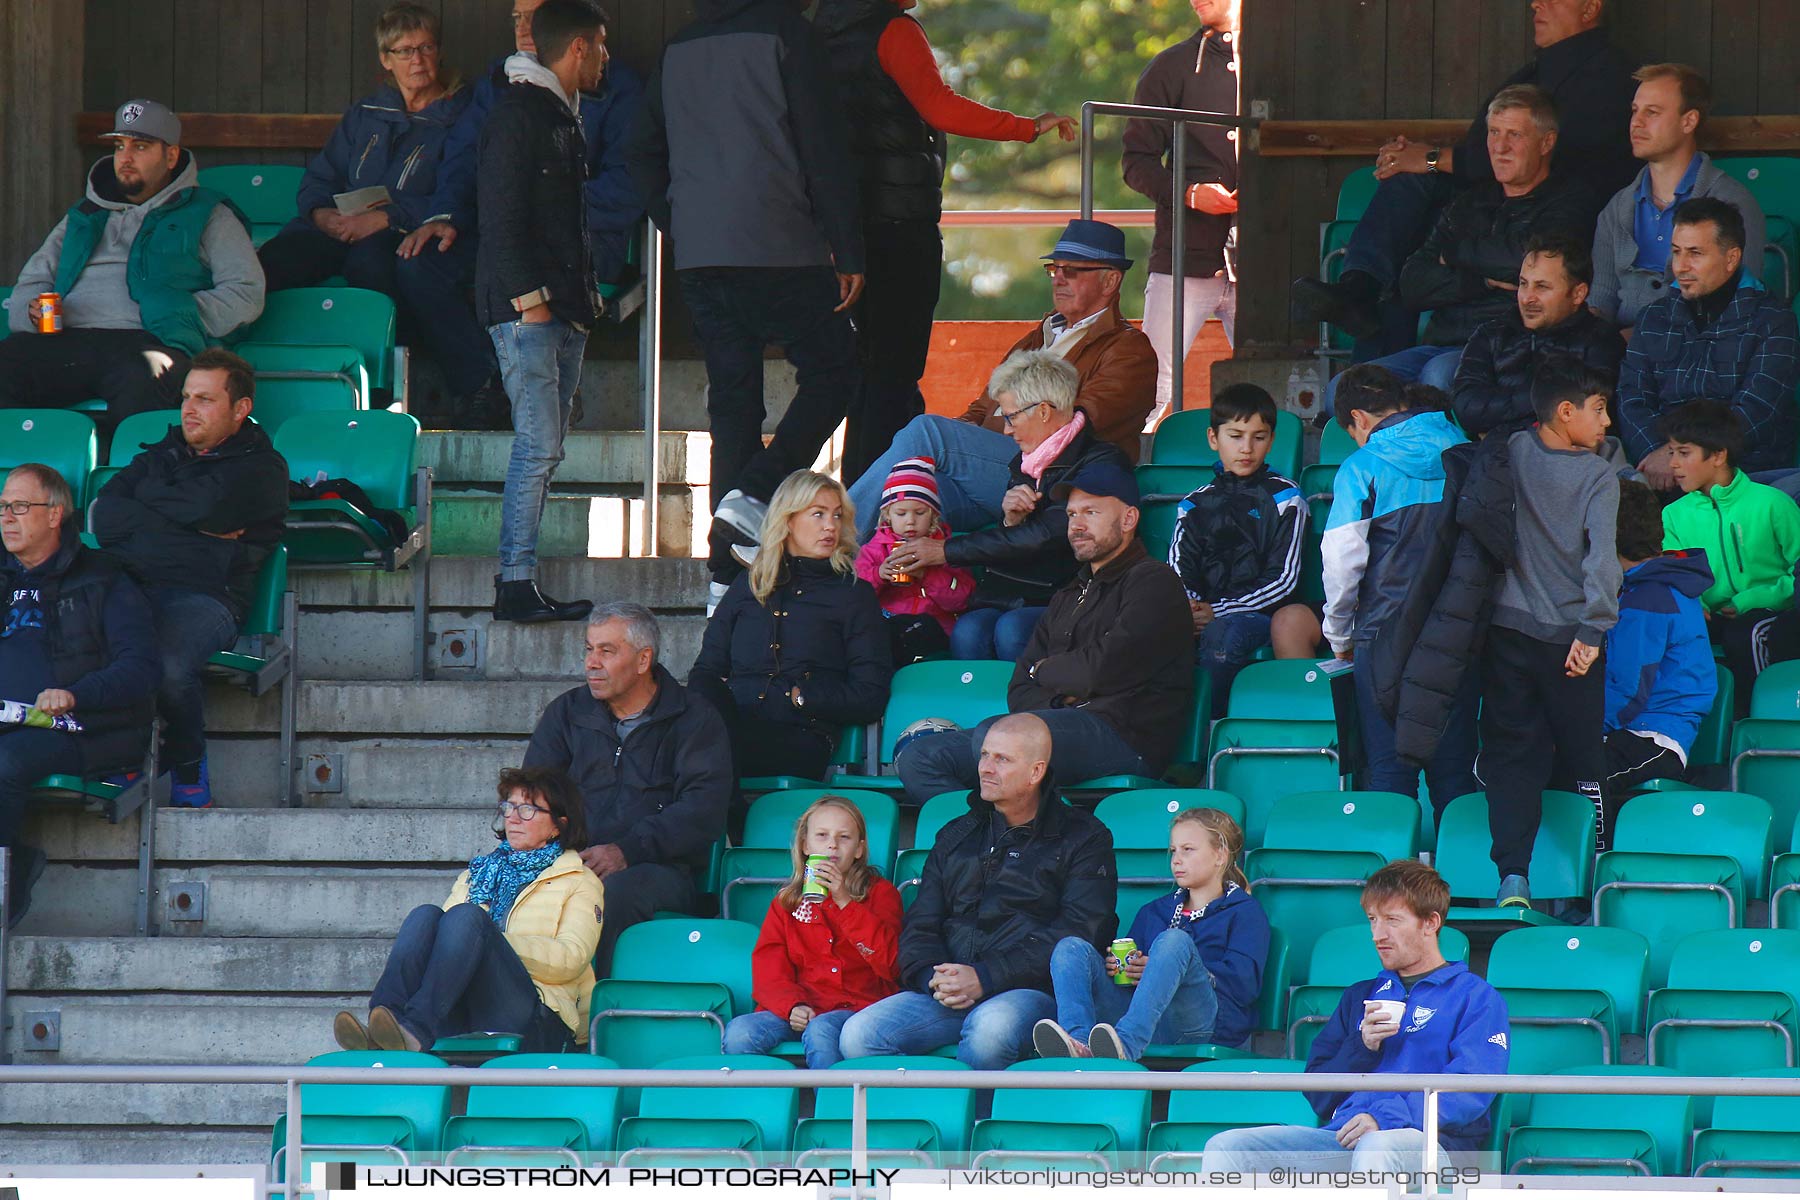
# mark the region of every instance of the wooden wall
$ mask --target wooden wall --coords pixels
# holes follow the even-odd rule
[[[70,135],[70,117],[80,104],[83,25],[80,5],[63,0],[0,0],[0,287],[10,287],[26,258],[40,243],[59,214],[78,196],[82,157]]]
[[[1245,0],[1246,96],[1270,101],[1270,116],[1279,119],[1472,118],[1483,97],[1534,53],[1527,0]],[[1608,0],[1611,36],[1639,61],[1685,60],[1710,74],[1719,114],[1800,113],[1800,4],[1793,0]],[[1287,318],[1288,283],[1293,277],[1316,273],[1318,223],[1331,217],[1341,179],[1365,163],[1350,159],[1254,159],[1243,183],[1241,230],[1245,276],[1240,290],[1239,349],[1283,351],[1288,345],[1316,338],[1316,328],[1291,327]]]

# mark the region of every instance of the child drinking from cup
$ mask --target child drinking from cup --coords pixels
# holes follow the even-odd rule
[[[968,569],[942,564],[926,567],[922,572],[902,570],[893,563],[893,550],[911,538],[928,537],[942,541],[951,533],[943,521],[933,458],[921,457],[897,461],[884,484],[880,521],[868,544],[859,552],[856,573],[874,588],[889,625],[896,667],[947,653],[953,618],[967,608],[976,584]]]

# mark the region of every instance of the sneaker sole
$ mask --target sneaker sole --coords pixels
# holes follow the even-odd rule
[[[1033,1045],[1040,1058],[1071,1058],[1073,1054],[1062,1034],[1049,1021],[1043,1021],[1034,1026],[1032,1035]]]
[[[1096,1025],[1089,1038],[1089,1048],[1096,1059],[1108,1059],[1127,1060],[1128,1056],[1115,1031],[1104,1024]]]
[[[367,1050],[376,1049],[366,1029],[353,1013],[341,1010],[333,1019],[333,1034],[338,1045],[344,1050]]]

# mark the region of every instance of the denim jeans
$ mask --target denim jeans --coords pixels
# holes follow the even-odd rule
[[[1449,347],[1418,345],[1372,361],[1370,365],[1384,367],[1404,382],[1417,381],[1450,392],[1463,354],[1463,347]],[[1335,393],[1340,374],[1332,378],[1325,388],[1324,411],[1328,414],[1335,414]]]
[[[1208,672],[1214,719],[1224,717],[1230,686],[1237,673],[1250,662],[1258,650],[1270,644],[1272,616],[1264,612],[1242,612],[1216,617],[1203,628],[1196,644],[1196,662]]]
[[[1114,774],[1152,774],[1148,764],[1106,721],[1077,707],[1033,711],[1048,727],[1052,739],[1051,768],[1065,785]],[[944,792],[969,790],[977,786],[979,751],[988,729],[999,716],[982,721],[973,730],[945,732],[920,738],[903,749],[896,762],[897,772],[914,804],[921,804]]]
[[[1022,1058],[1030,1046],[1031,1031],[1036,1022],[1054,1016],[1055,1002],[1049,994],[1031,989],[1011,989],[985,998],[970,1009],[952,1010],[923,993],[908,991],[892,995],[854,1014],[844,1027],[839,1041],[844,1057],[927,1054],[941,1046],[956,1042],[958,1059],[975,1070],[1001,1070]]]
[[[45,729],[15,727],[0,733],[0,846],[15,846],[34,784],[47,775],[57,773],[81,773],[84,763],[78,735]]]
[[[537,1016],[539,996],[529,974],[488,913],[473,903],[463,903],[446,911],[428,903],[414,908],[402,924],[384,970],[371,993],[370,1007],[385,1006],[429,1049],[438,1037],[485,1031],[530,1033]]]
[[[723,1040],[723,1051],[727,1054],[769,1054],[778,1044],[796,1038],[786,1018],[761,1008],[735,1018],[727,1025]],[[853,1010],[844,1009],[815,1015],[799,1035],[807,1065],[810,1069],[826,1069],[845,1058],[839,1047],[843,1027],[853,1014]]]
[[[879,522],[881,493],[894,463],[925,455],[934,459],[943,519],[952,532],[967,532],[1002,520],[1001,502],[1009,484],[1011,465],[1020,452],[1011,437],[959,419],[927,415],[915,418],[900,430],[891,444],[850,487],[849,494],[855,509],[859,544],[868,542]]]
[[[1479,788],[1473,770],[1478,747],[1477,718],[1480,700],[1479,672],[1470,668],[1456,698],[1432,761],[1423,768],[1433,810],[1439,820],[1450,801]],[[1366,762],[1365,790],[1393,792],[1418,797],[1420,768],[1397,757],[1395,728],[1383,716],[1374,698],[1368,670],[1354,670],[1353,677]]]
[[[1408,257],[1422,245],[1434,227],[1443,207],[1456,195],[1456,184],[1451,177],[1439,174],[1402,174],[1380,183],[1350,239],[1343,266],[1344,272],[1358,271],[1375,278],[1386,292],[1392,290]],[[1378,306],[1383,328],[1375,338],[1356,341],[1353,362],[1369,361],[1412,345],[1416,338],[1417,314],[1401,305],[1396,298],[1387,298]]]
[[[1103,955],[1090,944],[1077,937],[1062,938],[1053,951],[1050,969],[1057,1006],[1057,1021],[1077,1040],[1086,1042],[1096,1022],[1113,1023],[1130,1059],[1140,1059],[1148,1045],[1165,1043],[1196,1044],[1210,1041],[1219,1005],[1212,976],[1189,935],[1181,929],[1167,929],[1148,947],[1139,947],[1146,953],[1145,970],[1136,987],[1118,985],[1104,969]]]
[[[564,441],[579,382],[587,334],[562,320],[554,319],[537,325],[516,321],[493,325],[488,331],[496,350],[505,389],[510,401],[515,434],[504,487],[499,550],[502,581],[532,580],[536,576],[538,534],[553,474],[564,457]]]
[[[950,657],[960,660],[978,660],[989,659],[1015,661],[1022,655],[1041,617],[1048,610],[1044,607],[1028,606],[1016,609],[974,608],[957,617],[950,636]]]
[[[1142,330],[1149,339],[1158,359],[1156,403],[1145,428],[1151,429],[1170,410],[1173,384],[1173,288],[1172,275],[1151,273],[1147,279]],[[1215,316],[1221,321],[1228,343],[1235,344],[1236,286],[1223,274],[1213,276],[1184,278],[1182,355],[1187,354],[1206,321]]]
[[[1350,1150],[1339,1145],[1335,1131],[1314,1127],[1272,1125],[1228,1130],[1214,1135],[1206,1144],[1202,1169],[1207,1172],[1268,1173],[1273,1167],[1327,1171],[1338,1170],[1408,1172],[1422,1170],[1425,1141],[1423,1131],[1413,1128],[1383,1129],[1364,1134]]]
[[[240,622],[220,600],[208,594],[165,586],[155,586],[144,589],[155,622],[162,663],[162,676],[157,695],[157,709],[164,722],[162,764],[163,769],[198,763],[205,755],[205,722],[202,671],[211,656],[235,644]]]

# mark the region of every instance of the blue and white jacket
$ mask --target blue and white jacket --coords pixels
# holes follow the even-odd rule
[[[1170,545],[1169,564],[1180,577],[1190,599],[1211,604],[1215,618],[1238,613],[1271,612],[1291,596],[1299,583],[1308,509],[1296,483],[1263,467],[1243,478],[1215,465],[1215,479],[1188,495],[1179,505],[1176,531]]]
[[[1621,729],[1649,736],[1679,753],[1684,763],[1699,727],[1715,699],[1717,676],[1700,596],[1714,581],[1704,550],[1684,550],[1649,559],[1624,574],[1617,625],[1608,633],[1606,660],[1605,727],[1608,732]]]
[[[1500,1074],[1508,1073],[1510,1028],[1506,1005],[1496,990],[1458,961],[1447,963],[1416,982],[1409,995],[1395,972],[1385,970],[1374,978],[1349,987],[1313,1046],[1306,1070],[1313,1073]],[[1308,1099],[1328,1130],[1339,1130],[1354,1116],[1367,1112],[1381,1129],[1424,1128],[1422,1093],[1364,1091],[1352,1093],[1308,1093]],[[1478,1149],[1489,1131],[1492,1093],[1439,1093],[1439,1141],[1444,1150]],[[1383,1041],[1380,1051],[1368,1051],[1360,1034],[1364,1000],[1406,1000],[1400,1031]]]
[[[1437,510],[1445,489],[1444,451],[1468,440],[1445,413],[1432,411],[1396,413],[1381,421],[1365,446],[1348,456],[1335,475],[1332,505],[1323,536],[1324,633],[1335,653],[1370,642],[1403,602],[1419,565],[1433,543],[1426,531],[1442,514]]]
[[[1187,899],[1184,888],[1142,905],[1128,932],[1140,950],[1148,954],[1160,935],[1174,930],[1190,938],[1211,976],[1219,1003],[1211,1037],[1214,1044],[1236,1047],[1247,1044],[1261,990],[1270,937],[1270,926],[1264,911],[1248,890],[1228,882],[1226,892],[1207,906],[1197,918],[1175,921],[1176,907]]]

